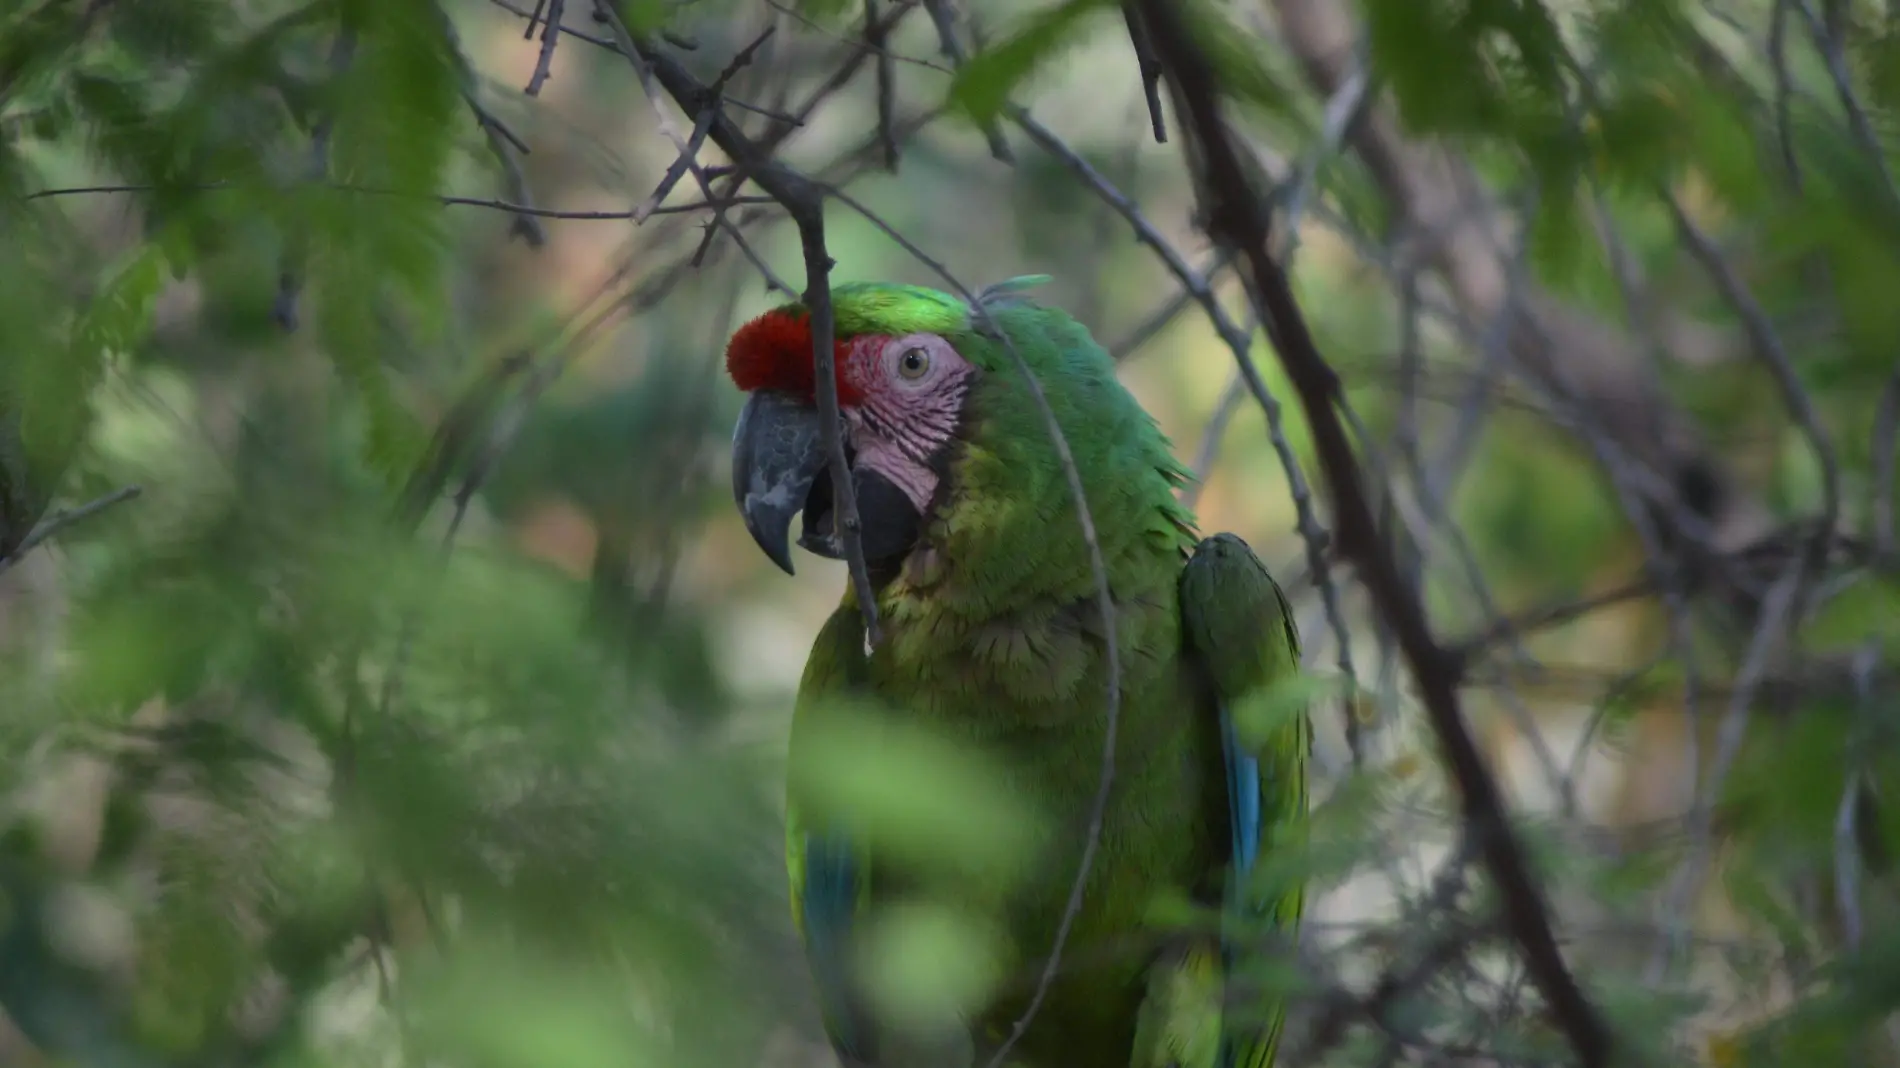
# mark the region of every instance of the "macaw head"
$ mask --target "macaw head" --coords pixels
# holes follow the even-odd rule
[[[971,312],[965,304],[942,292],[909,286],[851,282],[834,288],[835,361],[843,443],[858,507],[863,552],[871,565],[894,563],[910,551],[946,482],[972,388],[985,371],[958,349],[970,339]],[[784,571],[793,572],[788,540],[793,516],[803,513],[800,547],[835,560],[844,552],[835,528],[834,491],[816,395],[813,350],[808,311],[792,303],[760,315],[737,330],[727,346],[728,375],[748,397],[735,427],[731,465],[735,501],[756,544]]]

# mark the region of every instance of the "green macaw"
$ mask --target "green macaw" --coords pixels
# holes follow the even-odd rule
[[[1299,671],[1298,632],[1282,591],[1246,544],[1229,533],[1196,542],[1196,519],[1174,494],[1190,477],[1151,418],[1117,380],[1113,362],[1076,319],[1021,295],[1041,277],[1010,280],[977,297],[989,320],[955,297],[923,287],[855,282],[834,287],[837,379],[845,441],[883,637],[871,650],[852,589],[817,636],[803,674],[792,729],[792,760],[838,694],[871,695],[885,712],[937,729],[1008,769],[1002,780],[1048,822],[1047,839],[1014,870],[977,876],[946,891],[1002,934],[1009,979],[964,1021],[958,1056],[986,1062],[1030,1002],[1066,905],[1097,792],[1106,719],[1107,659],[1093,573],[1059,455],[1008,346],[1033,370],[1064,433],[1086,494],[1117,614],[1121,694],[1116,774],[1088,887],[1053,985],[1014,1050],[1015,1064],[1149,1068],[1265,1068],[1272,1063],[1283,1014],[1278,1003],[1255,1007],[1233,979],[1240,941],[1216,932],[1156,931],[1148,909],[1160,898],[1200,900],[1293,935],[1303,907],[1300,890],[1254,895],[1247,876],[1261,852],[1284,846],[1305,817],[1311,729],[1305,710],[1275,717],[1264,745],[1242,748],[1234,713]],[[727,371],[748,397],[734,432],[733,491],[749,531],[765,554],[790,573],[789,525],[803,512],[802,548],[840,559],[818,409],[807,310],[789,303],[744,324],[728,343]],[[830,1041],[846,1065],[916,1064],[866,1007],[851,947],[868,914],[919,889],[899,857],[874,855],[844,824],[805,818],[795,785],[788,800],[788,859],[794,918],[805,945]]]

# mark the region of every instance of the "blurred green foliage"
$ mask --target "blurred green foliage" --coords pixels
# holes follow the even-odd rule
[[[767,586],[727,508],[719,472],[734,403],[714,360],[733,320],[769,299],[724,238],[699,270],[634,296],[700,237],[659,217],[621,250],[614,219],[571,223],[538,259],[507,244],[507,207],[442,203],[512,197],[512,167],[550,203],[636,203],[673,159],[624,60],[569,34],[543,104],[519,95],[539,47],[506,4],[425,0],[44,2],[0,5],[0,557],[0,789],[0,1007],[46,1056],[84,1064],[788,1065],[823,1059],[782,890],[780,729],[812,620],[837,596],[835,568]],[[1612,322],[1636,317],[1598,227],[1607,211],[1632,265],[1698,320],[1732,326],[1737,313],[1692,274],[1657,191],[1672,187],[1721,239],[1796,355],[1793,370],[1834,439],[1855,525],[1881,490],[1872,424],[1894,371],[1900,236],[1891,140],[1900,103],[1900,29],[1854,5],[1841,56],[1867,132],[1840,110],[1827,57],[1793,48],[1794,93],[1700,5],[1673,0],[1363,0],[1366,53],[1406,128],[1464,150],[1503,200],[1529,204],[1524,268],[1541,286]],[[1842,661],[1870,648],[1889,664],[1900,607],[1888,565],[1820,597],[1791,652],[1761,689],[1719,799],[1729,992],[1787,991],[1700,1051],[1767,1065],[1893,1063],[1876,1032],[1900,1002],[1889,818],[1848,784],[1893,781],[1892,671],[1855,676]],[[1192,194],[1171,147],[1143,144],[1138,80],[1115,4],[975,5],[991,40],[953,74],[920,12],[903,25],[900,103],[952,104],[965,122],[906,146],[902,174],[868,177],[857,191],[976,284],[1043,268],[1105,342],[1141,324],[1164,287],[1149,257],[1045,155],[996,171],[969,124],[1021,103],[1086,127],[1076,151],[1180,233]],[[1620,503],[1548,411],[1521,399],[1487,425],[1448,509],[1507,606],[1594,590],[1640,556]],[[1598,850],[1542,819],[1525,831],[1558,903],[1612,930],[1575,954],[1620,1032],[1662,1064],[1692,1045],[1684,1022],[1717,998],[1693,978],[1645,979],[1653,905],[1686,853],[1678,834]],[[790,773],[816,798],[882,814],[874,838],[957,866],[1005,863],[1037,815],[998,809],[987,769],[919,733],[870,731],[855,719]],[[1416,863],[1393,855],[1445,829],[1443,788],[1416,753],[1329,785],[1302,848],[1263,858],[1258,879],[1318,896]],[[1652,617],[1614,650],[1598,630],[1558,631],[1551,644],[1616,672],[1551,704],[1584,704],[1611,748],[1641,747],[1646,713],[1717,718],[1734,690],[1743,642],[1732,623],[1665,652]],[[1762,498],[1784,520],[1818,507],[1822,472],[1758,363],[1660,360],[1661,387],[1729,454],[1757,472]],[[1397,435],[1392,292],[1334,243],[1301,251],[1300,294],[1376,445]],[[1521,1002],[1493,931],[1469,935],[1490,957],[1395,996],[1390,1026],[1448,1049],[1556,1063],[1554,1036]],[[1244,128],[1293,156],[1314,149],[1325,119],[1289,55],[1255,28],[1268,5],[1194,3],[1190,14]],[[985,934],[954,913],[897,914],[870,942],[891,1012],[938,1018],[978,999],[999,979]],[[1127,378],[1189,456],[1232,357],[1186,316],[1125,365]],[[1291,513],[1257,414],[1230,425],[1201,513],[1289,557]],[[823,85],[862,5],[804,2],[735,86],[781,110]],[[672,29],[710,80],[769,11],[705,2],[620,4],[633,33]],[[1338,155],[1317,168],[1316,212],[1376,244],[1400,225],[1366,163]],[[930,278],[866,222],[835,212],[831,248],[843,277]],[[803,167],[829,143],[872,136],[872,92],[859,85],[821,107],[787,150]],[[1436,409],[1455,408],[1486,355],[1438,333],[1421,346]],[[1260,996],[1327,996],[1291,948],[1248,972]],[[1436,621],[1483,625],[1459,572],[1440,565],[1423,579]],[[1397,935],[1438,929],[1402,909],[1380,933],[1314,940],[1390,962]],[[132,484],[145,491],[14,553],[52,514]],[[1329,675],[1253,711],[1252,729],[1346,687]],[[784,228],[754,238],[760,256],[796,286],[799,251]],[[1858,940],[1833,904],[1850,888],[1848,853],[1865,858]],[[638,315],[575,341],[601,293]],[[1355,1034],[1326,1063],[1375,1063],[1384,1045]],[[1183,902],[1159,902],[1157,923],[1215,923]],[[1471,879],[1451,911],[1484,916],[1487,890]],[[577,2],[566,23],[588,37],[612,35]],[[1304,421],[1289,411],[1287,438],[1313,471]],[[1270,387],[1289,395],[1263,339],[1253,349]],[[1752,30],[1782,5],[1737,3]]]

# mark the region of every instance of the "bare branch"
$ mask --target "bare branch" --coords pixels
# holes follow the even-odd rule
[[[631,220],[635,214],[630,210],[584,210],[550,209],[489,198],[439,195],[428,198],[444,206],[474,207],[544,219],[570,221]],[[648,215],[685,215],[738,206],[778,204],[772,197],[759,195],[744,195],[653,208]],[[50,188],[25,195],[20,200],[31,200],[77,196],[144,193],[156,191],[159,187],[150,183]],[[344,183],[319,183],[333,191],[370,196],[415,197],[424,195],[401,190],[383,189]],[[189,187],[198,192],[242,190],[245,186],[219,184]]]
[[[1894,179],[1886,160],[1887,152],[1880,142],[1866,108],[1854,87],[1842,45],[1839,25],[1826,23],[1806,0],[1790,0],[1809,27],[1817,50],[1823,59],[1854,138],[1881,176],[1884,187],[1891,197],[1895,190]]]
[[[547,28],[558,33],[610,51],[619,51],[612,40],[561,24],[559,19],[548,19],[544,21]],[[540,2],[532,12],[508,0],[488,0],[492,5],[529,21],[528,32],[531,36],[535,24],[542,19],[541,13],[543,9]]]
[[[1521,280],[1519,269],[1501,252],[1503,224],[1472,167],[1444,146],[1404,138],[1389,107],[1374,107],[1347,137],[1404,223],[1418,260],[1434,267],[1465,320],[1496,339],[1494,344],[1570,410],[1580,438],[1609,475],[1627,512],[1653,554],[1669,547],[1668,537],[1714,541],[1724,549],[1754,539],[1773,524],[1767,509],[1744,494],[1720,457],[1703,447],[1696,426],[1668,401],[1631,340],[1579,309]],[[1334,94],[1349,76],[1356,35],[1349,7],[1332,0],[1270,0],[1285,40],[1310,82],[1322,94]]]
[[[1162,71],[1141,16],[1139,6],[1132,2],[1124,2],[1122,8],[1131,44],[1137,59],[1153,135],[1156,143],[1167,143],[1165,118],[1160,93]]]
[[[1900,398],[1900,371],[1895,371],[1885,385],[1876,409],[1871,449],[1872,463],[1871,541],[1876,559],[1889,561],[1894,551],[1896,463],[1900,463]]]
[[[710,107],[701,111],[685,144],[652,192],[631,213],[632,220],[637,224],[650,217],[682,177],[691,169],[697,166],[697,154],[710,130],[711,123],[717,112]]]
[[[1140,351],[1196,299],[1192,291],[1178,287],[1170,296],[1145,317],[1120,340],[1107,346],[1112,358],[1119,363]],[[1205,279],[1211,287],[1218,275],[1230,265],[1232,257],[1226,250],[1217,250],[1204,265],[1193,270],[1195,277]]]
[[[1743,281],[1711,241],[1689,217],[1677,196],[1666,190],[1661,194],[1681,239],[1710,276],[1720,294],[1741,320],[1756,356],[1766,366],[1781,393],[1783,402],[1805,435],[1821,470],[1824,513],[1817,532],[1817,552],[1824,548],[1840,515],[1841,491],[1839,463],[1834,445],[1770,320]]]
[[[0,557],[0,575],[9,570],[31,551],[71,527],[87,520],[110,508],[139,496],[143,488],[132,484],[74,508],[56,512],[40,521],[10,553]]]
[[[555,49],[560,37],[565,5],[565,0],[538,0],[534,15],[530,16],[524,35],[524,39],[532,38],[536,25],[536,17],[541,16],[542,35],[535,67],[524,91],[529,97],[537,97],[551,73],[551,67]]]
[[[539,249],[546,244],[546,233],[536,220],[542,216],[533,205],[533,199],[518,157],[529,152],[524,142],[479,102],[472,86],[464,94],[466,102],[480,125],[492,155],[501,168],[509,205],[507,209],[513,216],[511,232],[520,237],[532,248]],[[561,0],[550,0],[558,10]]]
[[[1666,937],[1645,967],[1644,981],[1651,985],[1660,982],[1676,953],[1683,947],[1687,930],[1681,918],[1701,888],[1704,873],[1714,849],[1715,799],[1745,739],[1754,698],[1786,631],[1809,560],[1805,554],[1793,554],[1782,576],[1765,598],[1719,729],[1713,761],[1697,790],[1689,818],[1689,850],[1675,872],[1665,896],[1663,921]]]
[[[278,285],[272,311],[273,318],[284,331],[294,331],[299,323],[298,301],[302,291],[301,260],[305,252],[304,244],[298,235],[292,235],[280,256]],[[306,169],[306,180],[318,182],[327,180],[330,167],[330,141],[334,116],[326,112],[313,124],[310,133],[310,154]],[[352,62],[356,46],[356,31],[346,26],[340,28],[333,39],[327,62],[328,73],[332,79],[342,78]]]
[[[699,148],[712,128],[712,118],[718,115],[718,103],[724,103],[724,90],[735,74],[752,63],[752,59],[770,38],[778,27],[767,27],[749,45],[740,49],[712,83],[711,91],[718,102],[699,109],[699,118],[693,119],[693,132],[651,194],[632,211],[635,224],[646,221],[689,170],[698,165]],[[774,288],[789,290],[760,263],[760,268]],[[759,262],[734,229],[731,235],[747,252],[747,257]],[[701,188],[706,188],[711,201],[711,187],[701,178]]]
[[[1462,674],[1471,662],[1492,646],[1542,630],[1572,622],[1608,607],[1653,593],[1656,585],[1653,579],[1646,577],[1621,584],[1602,593],[1541,608],[1517,617],[1502,617],[1479,633],[1448,647],[1448,653],[1459,660]]]
[[[1861,908],[1861,863],[1857,821],[1863,779],[1859,771],[1851,771],[1847,777],[1837,809],[1833,838],[1834,872],[1834,887],[1843,938],[1850,950],[1859,948],[1864,934],[1864,921]]]
[[[1245,395],[1245,383],[1243,375],[1237,369],[1230,377],[1208,418],[1192,465],[1196,476],[1195,481],[1182,489],[1182,501],[1188,508],[1194,509],[1212,471],[1222,438]]]
[[[874,589],[863,554],[861,520],[840,430],[835,345],[829,278],[832,261],[825,244],[823,213],[824,190],[796,171],[772,158],[718,110],[718,92],[700,81],[664,53],[646,49],[606,7],[626,55],[647,86],[655,80],[682,109],[714,112],[708,136],[751,180],[783,206],[799,230],[807,275],[803,301],[810,321],[817,397],[836,506],[838,532],[870,646],[878,645],[882,638]]]
[[[957,36],[954,14],[946,0],[923,0],[924,6],[932,21],[939,38],[941,53],[950,60],[953,68],[960,69],[969,57]],[[979,125],[993,158],[1007,164],[1014,164],[1014,156],[998,125],[991,119],[986,119]]]
[[[885,169],[895,174],[899,163],[899,150],[894,131],[895,107],[895,82],[894,61],[888,49],[888,25],[879,18],[878,0],[864,0],[864,34],[866,46],[876,54],[876,83],[877,127],[884,155]]]
[[[1207,57],[1196,44],[1178,10],[1163,0],[1142,0],[1148,24],[1199,153],[1188,154],[1202,171],[1201,191],[1209,198],[1209,235],[1235,248],[1247,267],[1249,289],[1282,364],[1299,395],[1334,502],[1335,532],[1341,551],[1356,562],[1372,598],[1404,652],[1460,794],[1466,826],[1498,890],[1505,925],[1515,939],[1559,1029],[1563,1031],[1586,1068],[1602,1068],[1609,1063],[1613,1036],[1570,972],[1558,948],[1543,901],[1508,822],[1499,789],[1463,720],[1454,663],[1433,639],[1421,605],[1409,593],[1392,559],[1383,551],[1349,442],[1334,407],[1340,396],[1340,382],[1319,351],[1283,272],[1267,251],[1271,227],[1222,118],[1219,94]]]

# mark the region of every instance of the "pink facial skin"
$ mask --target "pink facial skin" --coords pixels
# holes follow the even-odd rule
[[[976,372],[942,337],[924,332],[895,338],[865,337],[853,342],[843,370],[845,377],[864,399],[843,411],[856,455],[856,467],[876,472],[903,491],[920,514],[927,513],[938,487],[938,474],[931,466],[931,457],[954,436],[967,389]]]

